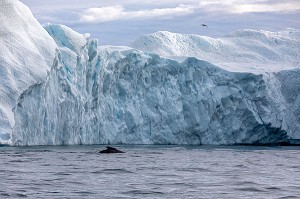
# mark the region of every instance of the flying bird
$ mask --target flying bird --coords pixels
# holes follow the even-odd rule
[[[207,28],[209,27],[205,24],[201,24],[203,27],[207,27]]]

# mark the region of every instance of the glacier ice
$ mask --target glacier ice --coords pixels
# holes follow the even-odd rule
[[[42,29],[39,24],[34,24],[42,31],[34,34],[29,32],[28,37],[33,38],[37,34],[45,34],[42,41],[33,43],[34,47],[45,49],[37,57],[33,56],[33,61],[18,71],[25,76],[21,81],[27,83],[18,92],[9,95],[12,99],[5,110],[11,111],[12,124],[0,123],[0,131],[8,130],[8,137],[2,140],[14,145],[59,145],[82,144],[243,144],[284,142],[291,138],[300,139],[300,84],[299,55],[295,53],[299,48],[299,37],[297,30],[285,31],[276,34],[282,37],[279,41],[294,46],[277,48],[268,43],[275,42],[273,33],[260,31],[242,31],[227,35],[224,39],[200,38],[194,52],[189,49],[191,43],[171,42],[173,33],[163,32],[156,34],[163,34],[161,45],[155,44],[158,50],[154,53],[137,50],[130,47],[98,46],[97,40],[91,39],[88,34],[80,34],[65,26],[48,24]],[[273,64],[272,60],[281,62],[270,69],[263,68],[268,64]],[[38,66],[44,71],[33,77],[31,70],[36,71]],[[169,57],[184,58],[182,62],[162,57],[158,54]],[[10,85],[2,88],[5,93],[16,87]],[[186,55],[181,51],[174,55],[171,51],[177,49],[182,50],[186,49]],[[8,64],[4,67],[14,70],[14,64]],[[251,58],[256,65],[249,69]],[[171,48],[164,44],[165,40],[174,46]],[[15,42],[13,48],[18,49],[19,42]],[[4,1],[13,3],[18,6],[18,1]],[[142,42],[134,47],[141,49]],[[248,47],[240,48],[248,41]],[[261,47],[265,41],[267,50]],[[156,38],[151,38],[151,42],[157,42]],[[200,53],[195,55],[197,47]],[[0,60],[6,58],[0,54]],[[1,100],[0,106],[6,106]],[[32,19],[31,14],[25,17]],[[296,41],[290,43],[289,38]],[[170,52],[164,51],[168,47]],[[31,52],[25,48],[24,52]],[[234,52],[239,53],[236,58]],[[15,54],[17,60],[19,54]]]
[[[0,3],[0,81],[0,143],[10,143],[11,135],[14,124],[14,115],[12,111],[16,104],[18,97],[30,86],[39,82],[42,82],[50,70],[55,54],[56,45],[54,41],[33,16],[30,10],[22,3],[16,0],[1,0]]]
[[[182,63],[162,58],[155,54],[145,53],[128,48],[98,47],[96,40],[86,38],[86,44],[82,45],[79,51],[72,47],[61,46],[51,71],[44,83],[34,85],[22,94],[17,106],[14,111],[16,123],[13,136],[13,143],[20,145],[35,145],[36,143],[44,145],[79,144],[208,144],[267,143],[286,141],[290,136],[280,108],[269,91],[268,85],[262,75],[247,73],[238,73],[226,71],[205,61],[189,58]],[[66,28],[64,26],[50,25],[45,28],[53,32],[54,39],[58,44],[70,39],[55,33]],[[73,31],[74,36],[79,34]]]
[[[158,32],[140,37],[129,46],[144,51],[158,54],[162,56],[181,61],[188,57],[197,57],[198,59],[205,60],[227,70],[235,72],[249,72],[259,74],[266,72],[276,72],[300,67],[300,56],[299,52],[300,46],[300,30],[294,29],[288,29],[278,32],[274,32],[259,30],[246,30],[248,29],[234,32],[219,38],[212,38],[198,35],[173,33],[165,31]]]

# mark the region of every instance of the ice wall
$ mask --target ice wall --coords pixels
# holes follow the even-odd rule
[[[287,126],[285,117],[281,109],[281,91],[275,86],[280,80],[268,85],[263,76],[249,73],[235,73],[226,71],[206,62],[193,58],[189,58],[182,63],[162,58],[154,54],[145,53],[130,49],[98,48],[96,40],[91,40],[76,33],[69,32],[69,36],[57,33],[68,28],[50,25],[46,27],[58,44],[67,41],[72,41],[71,37],[80,39],[81,46],[73,45],[62,45],[57,55],[52,69],[44,83],[33,85],[22,94],[14,111],[16,123],[13,136],[13,145],[38,145],[85,144],[206,144],[269,143],[286,141],[298,127],[291,131]],[[279,96],[274,98],[271,86],[275,89]],[[275,81],[271,73],[269,78]]]
[[[0,3],[0,143],[9,143],[11,138],[12,130],[15,123],[12,109],[16,106],[17,100],[21,93],[27,89],[30,86],[39,82],[43,82],[52,65],[55,55],[56,43],[33,16],[27,6],[16,0],[1,0]]]

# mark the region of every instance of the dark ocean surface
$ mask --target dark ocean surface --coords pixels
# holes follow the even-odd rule
[[[229,198],[258,198],[267,199],[300,198],[300,147],[267,147],[237,146],[227,147],[205,146],[119,146],[117,147],[127,153],[120,154],[99,154],[98,151],[106,146],[82,146],[46,147],[0,147],[0,198],[44,198],[48,199],[59,198],[99,198],[104,199],[149,198],[177,198],[181,199],[192,198],[212,198],[216,199]]]

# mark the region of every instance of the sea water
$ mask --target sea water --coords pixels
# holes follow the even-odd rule
[[[106,199],[121,198],[152,198],[212,198],[216,199],[229,198],[265,198],[300,198],[300,147],[268,147],[234,146],[230,147],[194,146],[116,146],[127,153],[119,154],[101,154],[97,153],[106,146],[77,146],[55,147],[50,147],[0,147],[0,198],[41,198],[45,199],[62,198],[101,198]]]

